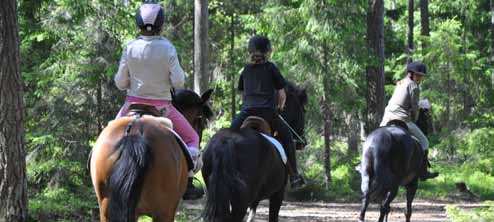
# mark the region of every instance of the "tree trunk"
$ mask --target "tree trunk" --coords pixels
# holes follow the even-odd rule
[[[429,17],[428,0],[420,0],[420,4],[421,20],[421,35],[424,36],[430,36],[430,30]],[[425,49],[427,46],[427,42],[423,40],[422,47]]]
[[[413,55],[414,51],[413,34],[414,26],[414,0],[409,0],[408,7],[408,41],[407,39],[408,45],[407,43],[408,51],[408,59],[407,57],[408,62],[411,62],[412,60]]]
[[[209,85],[209,57],[208,34],[208,6],[209,0],[195,0],[194,31],[194,90],[201,95],[204,91],[208,89]]]
[[[234,57],[235,31],[235,13],[233,12],[233,8],[232,6],[231,21],[231,25],[230,29],[231,33],[230,46],[230,69],[231,73],[230,78],[231,96],[231,120],[233,121],[235,117],[236,109],[236,90],[237,92],[235,85],[235,65],[234,61],[235,55]]]
[[[358,154],[358,147],[360,138],[359,135],[360,131],[360,127],[358,119],[358,114],[355,112],[351,112],[346,115],[346,122],[348,126],[347,129],[347,135],[348,153],[350,156],[354,156]]]
[[[11,222],[26,221],[27,209],[27,189],[25,156],[24,143],[23,117],[23,93],[20,64],[19,45],[17,14],[17,4],[15,0],[3,0],[0,9],[0,113],[0,221]]]
[[[491,61],[494,65],[494,0],[490,0],[490,4],[491,22]]]
[[[329,51],[327,48],[326,42],[324,42],[323,63],[323,92],[324,92],[322,100],[324,124],[324,159],[325,177],[325,181],[326,187],[330,187],[329,186],[332,180],[331,175],[331,162],[330,164],[331,156],[330,144],[331,142],[331,112],[330,103],[331,103],[329,95],[330,94],[329,71],[329,60],[328,55]]]
[[[368,133],[378,127],[384,112],[384,97],[385,99],[384,90],[384,4],[383,0],[369,0],[369,7],[367,17],[367,37],[368,47],[370,50],[370,58],[377,58],[367,65],[367,93],[366,97],[367,109],[367,122],[366,131]]]

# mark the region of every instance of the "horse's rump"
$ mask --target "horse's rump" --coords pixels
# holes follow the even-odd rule
[[[389,190],[393,187],[406,184],[414,178],[417,167],[421,164],[422,156],[422,150],[404,128],[393,126],[385,126],[377,129],[368,135],[364,144],[362,158],[361,173],[369,176],[372,180],[369,189],[369,193],[372,200],[377,201],[381,201]]]
[[[148,192],[156,192],[168,180],[170,184],[165,189],[174,190],[170,198],[179,200],[185,189],[187,166],[185,158],[175,137],[164,125],[151,116],[145,116],[141,118],[123,117],[113,121],[105,128],[98,138],[93,150],[91,161],[91,175],[99,201],[109,198],[109,208],[107,213],[111,221],[125,221],[136,216],[136,210],[143,213],[151,210],[149,206],[158,205],[145,203],[153,196]],[[146,186],[146,190],[141,189]]]
[[[208,190],[208,196],[205,211],[205,215],[206,221],[237,221],[231,218],[230,203],[233,208],[240,206],[249,206],[253,201],[269,197],[270,194],[283,188],[286,181],[286,173],[284,165],[276,150],[272,144],[260,135],[260,133],[250,128],[246,128],[238,130],[228,129],[223,129],[216,133],[210,140],[207,145],[203,156],[204,164],[202,171]]]

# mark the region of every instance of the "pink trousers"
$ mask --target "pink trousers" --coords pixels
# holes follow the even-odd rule
[[[193,147],[197,149],[199,148],[199,136],[189,123],[185,117],[179,112],[176,109],[169,100],[161,100],[138,98],[140,97],[127,96],[124,104],[118,113],[116,118],[120,118],[126,114],[129,106],[133,103],[143,103],[153,105],[160,110],[166,107],[167,113],[167,117],[172,121],[174,130],[180,135],[188,147]]]

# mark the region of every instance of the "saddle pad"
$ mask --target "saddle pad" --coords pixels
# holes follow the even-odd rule
[[[169,119],[165,117],[158,117],[147,115],[145,116],[152,118],[153,118],[158,121],[162,124],[162,127],[167,129],[174,134],[176,139],[180,146],[186,158],[188,167],[188,171],[190,171],[194,169],[194,164],[192,160],[191,155],[188,150],[187,146],[185,143],[176,131],[173,130],[173,125],[170,119]]]
[[[274,145],[278,151],[283,162],[285,165],[287,162],[287,157],[283,147],[276,139],[272,137],[262,133],[260,134],[264,137]]]

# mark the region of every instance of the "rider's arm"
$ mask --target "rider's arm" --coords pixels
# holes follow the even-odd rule
[[[243,91],[244,89],[244,83],[243,79],[244,71],[243,69],[240,75],[238,83],[237,88],[239,91]]]
[[[286,98],[286,93],[284,88],[286,84],[285,80],[281,74],[281,73],[277,67],[273,63],[273,75],[274,85],[277,90],[278,90],[279,97],[278,105],[280,110],[283,110],[285,106]]]
[[[125,90],[129,88],[130,86],[130,80],[129,71],[127,63],[127,47],[123,50],[121,59],[119,64],[119,68],[115,77],[114,78],[115,84],[119,90]]]
[[[169,62],[170,80],[171,83],[173,88],[178,89],[183,88],[183,87],[185,80],[185,74],[179,62],[178,55],[177,57],[176,49],[172,46],[170,50]]]
[[[411,111],[410,109],[411,117],[412,121],[414,122],[418,119],[419,113],[419,109],[418,105],[419,101],[419,88],[416,84],[412,84],[411,86],[410,84],[410,95],[411,101],[410,99],[411,105]]]

